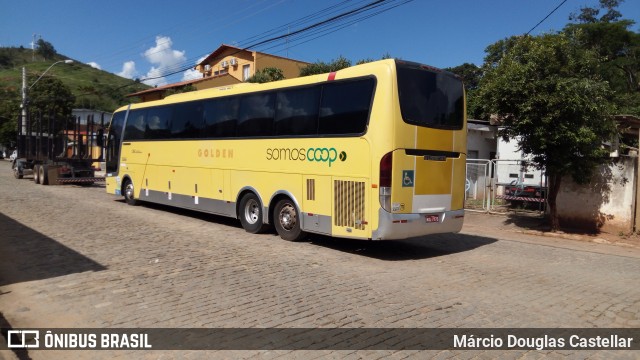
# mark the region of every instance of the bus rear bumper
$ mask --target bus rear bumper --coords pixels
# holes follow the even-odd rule
[[[372,236],[372,240],[384,240],[403,239],[431,234],[444,233],[452,233],[459,232],[462,228],[464,217],[464,210],[458,210],[448,211],[432,214],[396,214],[390,213],[381,208],[379,210],[379,225],[378,229],[373,231]],[[438,215],[437,222],[434,215]]]

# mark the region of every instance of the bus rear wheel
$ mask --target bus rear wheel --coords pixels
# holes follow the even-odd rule
[[[259,199],[254,193],[248,193],[241,198],[238,216],[242,226],[247,232],[255,234],[262,232],[267,227],[263,223],[263,210]]]
[[[290,199],[286,198],[277,202],[277,203],[274,209],[273,216],[274,227],[281,238],[288,241],[298,241],[304,238],[306,234],[301,229],[301,222],[300,215],[294,203]]]

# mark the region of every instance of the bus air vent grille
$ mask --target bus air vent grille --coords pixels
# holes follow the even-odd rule
[[[315,200],[315,179],[308,179],[306,180],[307,190],[307,200]]]
[[[365,182],[334,180],[334,226],[344,226],[354,228],[360,230],[364,230],[366,221],[364,221],[365,209]]]

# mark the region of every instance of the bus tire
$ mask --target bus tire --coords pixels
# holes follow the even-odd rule
[[[241,198],[238,216],[242,226],[247,232],[255,234],[259,233],[265,230],[266,226],[263,222],[263,210],[259,199],[254,193],[247,193]]]
[[[301,220],[300,215],[293,201],[288,198],[284,198],[277,202],[273,212],[273,221],[275,229],[281,238],[288,241],[299,241],[304,238],[306,234],[301,230]]]
[[[35,184],[40,184],[40,175],[39,168],[40,170],[40,165],[34,165],[33,170],[33,179]]]
[[[42,185],[47,185],[49,184],[48,177],[48,166],[44,165],[42,165],[39,167],[38,174],[39,172],[38,178],[39,176],[39,183]]]
[[[138,205],[139,201],[135,199],[135,191],[134,186],[131,180],[130,179],[126,179],[123,184],[123,191],[122,191],[126,203],[133,206]]]

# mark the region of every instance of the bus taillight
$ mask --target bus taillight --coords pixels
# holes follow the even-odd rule
[[[380,205],[381,203],[382,208],[391,213],[391,196],[392,174],[392,151],[383,156],[380,162],[379,191]]]

